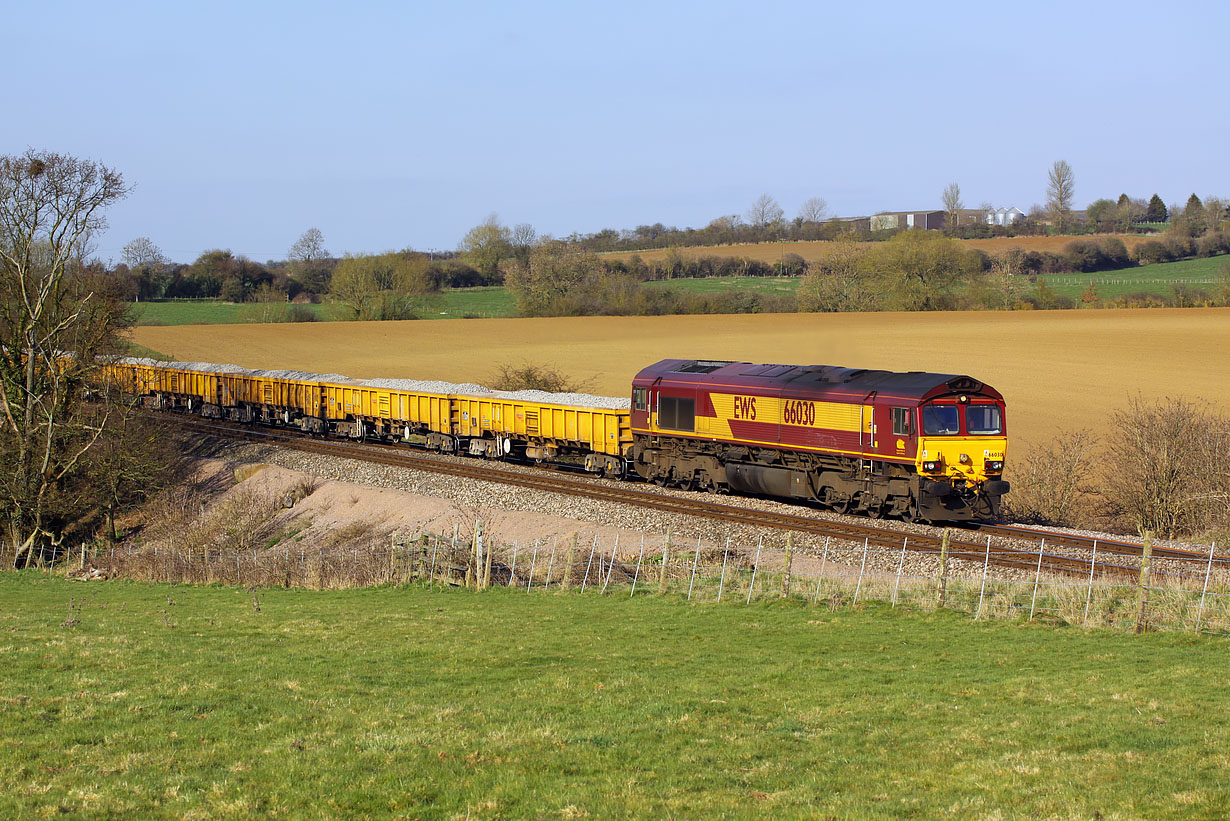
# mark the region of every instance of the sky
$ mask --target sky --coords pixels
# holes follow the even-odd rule
[[[560,236],[647,224],[702,227],[718,216],[744,213],[761,193],[773,195],[792,218],[808,197],[824,197],[835,215],[863,215],[882,210],[939,209],[943,187],[957,181],[966,207],[1043,203],[1048,168],[1062,158],[1075,170],[1077,206],[1122,193],[1183,203],[1191,193],[1230,195],[1224,44],[1230,5],[1211,2],[757,2],[482,3],[350,2],[9,2],[6,6],[0,155],[41,148],[91,158],[121,171],[133,191],[108,211],[109,229],[96,241],[99,258],[117,260],[128,240],[149,236],[173,261],[190,262],[207,249],[225,248],[259,261],[281,259],[306,228],[317,227],[332,254],[456,248],[465,232],[494,212],[504,224],[530,223],[542,234]]]

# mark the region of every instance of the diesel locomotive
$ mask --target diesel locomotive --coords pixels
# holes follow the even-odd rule
[[[668,359],[644,369],[633,380],[631,461],[636,474],[650,481],[722,492],[730,491],[815,501],[844,513],[857,512],[873,517],[896,516],[915,521],[953,521],[996,517],[1009,486],[1002,478],[1007,441],[1003,397],[998,391],[968,376],[811,366]]]

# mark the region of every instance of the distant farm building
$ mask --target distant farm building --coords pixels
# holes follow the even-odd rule
[[[985,220],[987,224],[1005,226],[1011,225],[1025,218],[1025,213],[1014,206],[1014,207],[996,209],[985,212]]]
[[[939,230],[945,228],[945,211],[903,211],[901,212],[884,212],[874,215],[870,219],[870,227],[872,231],[891,230],[904,230],[917,228],[927,230]]]
[[[956,213],[956,223],[957,227],[970,225],[989,224],[988,216],[989,212],[985,209],[959,209]]]
[[[840,223],[847,226],[850,231],[871,231],[871,218],[863,216],[859,217],[836,217],[826,221],[828,223]]]

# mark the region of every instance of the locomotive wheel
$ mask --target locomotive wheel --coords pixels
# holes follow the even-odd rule
[[[867,516],[872,519],[881,519],[884,515],[886,506],[885,503],[873,497],[869,497],[872,500],[866,511]]]
[[[908,508],[902,515],[902,519],[907,522],[919,524],[931,524],[930,520],[922,515],[916,502],[912,498]]]

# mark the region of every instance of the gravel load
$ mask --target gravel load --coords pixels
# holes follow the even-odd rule
[[[143,357],[123,357],[118,359],[119,363],[143,366],[154,366],[213,373],[243,374],[255,377],[330,383],[421,393],[472,396],[527,402],[599,409],[626,410],[630,408],[630,399],[626,397],[609,397],[578,393],[556,393],[538,390],[496,391],[475,383],[453,383],[445,381],[386,378],[359,380],[339,374],[320,374],[311,372],[285,369],[253,370],[230,364],[219,364],[199,362],[165,362]]]
[[[554,393],[538,390],[523,390],[519,391],[501,391],[495,392],[498,397],[512,400],[539,403],[586,407],[601,409],[626,410],[630,408],[630,399],[621,397],[606,397],[576,393]]]
[[[489,388],[473,383],[453,383],[436,380],[423,380],[384,378],[366,380],[363,384],[368,387],[423,393],[472,395],[489,396],[493,393]]]

